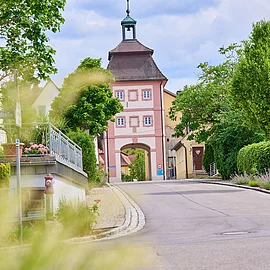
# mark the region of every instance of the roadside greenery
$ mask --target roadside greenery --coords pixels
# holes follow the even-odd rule
[[[242,148],[239,152],[237,157],[237,161],[238,171],[241,173],[245,172],[249,174],[263,173],[268,169],[270,168],[270,141],[266,141],[262,142],[248,145]]]
[[[89,244],[85,245],[73,245],[74,242],[62,241],[70,236],[66,233],[75,232],[80,234],[77,228],[74,228],[75,224],[80,227],[88,218],[88,210],[83,207],[79,212],[80,214],[72,212],[74,215],[70,216],[70,222],[74,230],[65,230],[54,222],[50,223],[45,226],[23,226],[23,234],[26,246],[16,247],[12,248],[8,245],[18,244],[18,239],[17,235],[18,228],[14,228],[15,224],[11,226],[13,218],[12,215],[14,206],[9,203],[5,203],[1,201],[0,208],[0,243],[1,247],[0,258],[0,269],[14,270],[23,269],[31,270],[42,269],[51,269],[68,270],[75,269],[86,270],[91,269],[102,270],[106,269],[110,270],[115,269],[130,269],[138,266],[138,261],[142,262],[146,260],[145,252],[142,247],[132,247],[126,244],[120,246],[116,245],[111,249],[106,250],[106,256],[95,246]]]
[[[65,235],[65,237],[72,237],[85,236],[91,234],[93,231],[93,226],[95,225],[98,214],[98,207],[95,203],[91,208],[84,202],[77,201],[79,202],[68,201],[64,198],[59,201],[59,208],[56,214],[57,220],[62,224]]]
[[[186,136],[184,132],[187,127],[193,131],[187,136],[189,140],[195,140],[199,142],[205,141],[207,146],[205,153],[204,166],[208,168],[210,162],[216,162],[218,170],[224,180],[233,176],[237,171],[237,159],[238,151],[243,147],[250,144],[259,142],[269,137],[270,101],[269,83],[270,73],[270,56],[269,52],[270,44],[269,40],[270,32],[270,22],[266,21],[261,21],[253,25],[252,31],[249,40],[243,41],[241,45],[233,44],[226,48],[222,47],[219,52],[225,57],[224,62],[217,65],[211,65],[207,62],[199,64],[201,72],[195,85],[185,86],[183,90],[177,96],[170,111],[170,118],[178,122],[175,131],[175,136],[180,137]],[[177,112],[181,112],[180,118],[177,118]]]
[[[247,185],[251,187],[258,187],[263,189],[270,190],[270,169],[268,169],[262,174],[247,174],[245,171],[244,174],[238,175],[237,174],[232,178],[232,182],[239,185]]]
[[[5,164],[1,163],[0,166],[0,188],[9,188],[10,184],[10,178],[11,172],[11,168],[9,163]]]

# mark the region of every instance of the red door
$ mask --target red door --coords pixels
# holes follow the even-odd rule
[[[204,150],[204,148],[202,147],[194,147],[192,148],[193,158],[193,164],[194,170],[202,170],[202,161]]]

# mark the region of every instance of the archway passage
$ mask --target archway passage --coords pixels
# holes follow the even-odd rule
[[[135,170],[140,172],[144,171],[144,176],[140,176],[134,178],[139,181],[144,180],[148,181],[152,179],[151,170],[151,157],[150,148],[148,145],[140,143],[133,143],[122,146],[121,151],[121,172],[123,176],[128,176],[133,172],[131,172],[135,165]],[[139,169],[138,165],[142,162],[142,163]],[[137,150],[142,150],[140,151],[135,151]],[[137,170],[136,170],[136,166],[137,166]],[[144,160],[141,159],[143,158]],[[140,178],[138,179],[135,178]]]

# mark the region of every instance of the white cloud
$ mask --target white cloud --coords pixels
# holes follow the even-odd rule
[[[166,1],[166,6],[162,0],[151,1],[131,0],[131,14],[133,18],[138,20],[137,27],[137,38],[147,46],[155,50],[154,58],[160,69],[170,79],[166,87],[170,90],[175,91],[187,84],[196,82],[197,64],[207,61],[213,64],[218,63],[222,58],[217,51],[221,46],[247,39],[253,23],[262,19],[269,19],[270,7],[267,0],[219,0],[202,1],[195,8],[196,0],[181,1],[171,0]],[[101,57],[106,68],[108,51],[114,48],[121,40],[121,28],[120,23],[125,15],[125,1],[121,0],[112,1],[106,0],[69,0],[65,13],[66,23],[59,34],[52,36],[52,45],[57,51],[56,61],[59,73],[56,77],[58,81],[76,68],[81,60],[85,57]]]

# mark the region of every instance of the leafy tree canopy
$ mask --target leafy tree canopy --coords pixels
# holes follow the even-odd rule
[[[179,122],[176,127],[175,131],[176,131],[175,135],[178,137],[184,136],[185,128],[189,127],[193,132],[189,135],[189,139],[194,139],[200,142],[202,141],[206,141],[214,132],[216,125],[225,120],[227,112],[231,109],[231,98],[229,94],[229,90],[231,86],[231,82],[237,56],[237,52],[241,49],[238,45],[234,44],[226,48],[221,48],[220,53],[224,54],[226,58],[226,61],[216,66],[209,65],[207,62],[199,64],[198,68],[201,68],[201,74],[198,78],[197,85],[185,86],[183,91],[179,93],[174,101],[170,111],[170,117]],[[177,112],[181,112],[180,119],[177,119]]]
[[[243,123],[243,115],[242,111],[234,107],[233,96],[231,95],[232,81],[236,64],[237,66],[238,57],[242,55],[242,48],[235,43],[227,48],[221,48],[220,53],[224,54],[226,58],[224,62],[216,66],[212,66],[207,63],[203,63],[199,65],[202,71],[197,84],[190,86],[186,86],[183,91],[179,93],[174,102],[170,112],[171,118],[178,120],[176,117],[178,111],[182,112],[179,121],[180,121],[176,128],[176,136],[185,136],[184,131],[187,126],[193,131],[189,134],[188,139],[194,139],[199,142],[206,141],[209,147],[205,151],[213,151],[213,158],[223,179],[227,179],[236,172],[237,168],[236,163],[237,152],[244,146],[255,141],[259,141],[263,139],[252,126],[248,126]]]
[[[270,61],[270,22],[264,20],[254,24],[251,34],[248,40],[243,41],[243,52],[240,56],[234,73],[231,93],[234,98],[234,105],[242,111],[244,115],[244,120],[250,125],[258,128],[264,132],[266,137],[270,138]]]
[[[114,121],[113,116],[123,109],[123,108],[118,98],[114,98],[109,83],[113,81],[113,78],[111,73],[101,67],[101,59],[85,58],[80,64],[78,68],[65,79],[59,95],[52,104],[52,110],[50,113],[50,117],[63,117],[67,123],[67,127],[74,131],[78,128],[82,130],[88,129],[90,135],[95,135],[100,134],[108,128],[108,120]]]
[[[56,68],[53,66],[54,62],[53,56],[56,52],[52,47],[48,45],[49,39],[47,35],[48,31],[56,32],[60,30],[60,25],[65,21],[61,13],[65,6],[66,0],[8,0],[0,0],[0,60],[0,81],[12,75],[14,69],[19,70],[19,75],[23,75],[24,79],[28,80],[34,78],[45,79],[50,74],[56,72]]]

